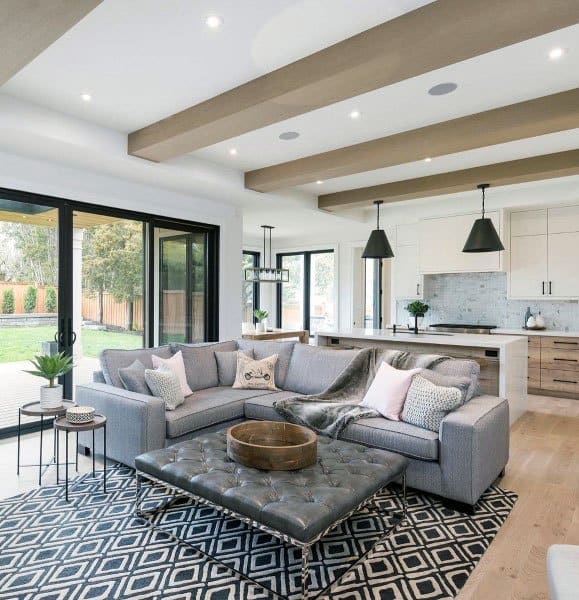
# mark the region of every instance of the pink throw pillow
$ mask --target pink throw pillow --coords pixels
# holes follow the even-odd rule
[[[182,352],[180,350],[169,359],[164,359],[155,355],[152,355],[153,368],[157,369],[163,365],[171,371],[177,377],[184,397],[191,395],[193,392],[188,384],[184,364]]]
[[[407,370],[400,370],[393,367],[386,362],[382,362],[374,379],[360,405],[364,407],[371,408],[375,410],[385,417],[391,420],[399,421],[404,405],[408,391],[414,375],[420,373],[422,369],[418,368]]]

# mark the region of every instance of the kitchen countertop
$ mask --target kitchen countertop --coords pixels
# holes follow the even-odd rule
[[[579,331],[574,331],[552,330],[548,329],[544,330],[528,330],[521,328],[520,329],[514,328],[497,328],[492,330],[492,335],[506,335],[529,336],[541,336],[564,337],[575,337],[579,338]]]
[[[318,337],[333,338],[363,339],[407,343],[446,345],[480,348],[503,348],[517,340],[512,334],[508,335],[463,334],[434,332],[419,332],[417,335],[401,329],[394,334],[392,330],[376,329],[350,328],[352,329],[345,329],[321,331],[316,332]],[[526,335],[521,332],[521,336]]]

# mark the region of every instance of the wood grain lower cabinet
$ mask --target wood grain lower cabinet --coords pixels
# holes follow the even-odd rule
[[[541,336],[531,336],[527,339],[529,344],[528,353],[528,387],[531,392],[542,393],[548,395],[568,397],[579,399],[579,338]]]

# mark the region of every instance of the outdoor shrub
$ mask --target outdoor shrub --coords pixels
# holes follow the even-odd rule
[[[37,298],[37,291],[35,287],[29,286],[26,291],[24,298],[24,310],[26,313],[30,313],[34,312],[36,308]]]
[[[46,289],[45,302],[45,309],[47,313],[55,313],[57,310],[57,296],[56,291],[54,287],[49,287]]]
[[[15,311],[15,303],[14,292],[11,288],[4,291],[2,298],[2,314],[13,314]]]

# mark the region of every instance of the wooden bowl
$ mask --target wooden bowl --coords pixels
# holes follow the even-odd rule
[[[317,457],[317,437],[316,433],[304,427],[289,423],[269,421],[249,421],[232,426],[227,432],[227,453],[230,459],[243,465],[257,469],[277,471],[287,471],[298,470],[315,464]]]

